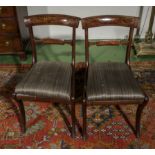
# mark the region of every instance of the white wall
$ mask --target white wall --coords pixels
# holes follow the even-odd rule
[[[91,7],[87,6],[80,7],[76,6],[67,6],[69,7],[63,6],[48,6],[50,7],[44,6],[29,6],[28,9],[28,13],[29,15],[40,14],[65,14],[83,17],[98,15],[107,15],[105,14],[114,15],[121,15],[138,16],[139,11],[139,7],[137,6],[95,6]],[[94,39],[107,38],[105,39],[124,38],[125,36],[125,32],[127,35],[128,30],[127,28],[113,27],[114,28],[101,27],[99,28],[95,28],[95,32],[94,30],[92,31],[91,29],[89,37]],[[57,28],[54,26],[50,27],[44,26],[46,27],[35,27],[35,36],[40,38],[45,37],[53,37],[57,36],[57,38],[61,37],[70,38],[68,37],[71,33],[70,28],[63,27],[59,27]],[[151,7],[149,7],[145,6],[143,12],[143,17],[141,23],[141,27],[142,29],[145,19],[148,8],[150,8],[148,13],[148,17],[150,17],[151,9]],[[80,23],[80,25],[77,31],[77,39],[83,39],[84,37],[84,33],[82,29]],[[147,18],[145,26],[142,34],[141,36],[143,39],[148,28],[149,18]],[[155,32],[155,23],[153,27],[153,32]]]

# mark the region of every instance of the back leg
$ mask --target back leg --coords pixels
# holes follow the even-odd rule
[[[140,138],[140,126],[141,116],[144,108],[148,102],[148,97],[146,97],[143,103],[138,105],[137,111],[136,114],[136,137],[139,138]]]

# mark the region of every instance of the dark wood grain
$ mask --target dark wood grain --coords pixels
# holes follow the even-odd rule
[[[143,110],[147,104],[149,99],[147,98],[149,97],[146,97],[143,103],[144,104],[139,104],[137,108],[136,115],[136,123],[135,124],[136,128],[136,132],[135,135],[136,133],[136,138],[140,138],[140,123]]]
[[[102,41],[98,41],[94,42],[96,41],[90,41],[89,43],[89,47],[91,45],[102,46],[111,45],[109,46],[123,45],[127,45],[128,43],[128,41],[124,41],[110,40],[100,40]]]
[[[0,19],[0,32],[5,33],[14,33],[18,32],[17,22],[13,19]]]
[[[18,7],[12,6],[0,6],[0,55],[19,55],[19,56],[21,60],[25,60],[26,56],[25,52],[24,51],[23,40],[25,41],[26,38],[24,37],[23,39],[23,35],[20,35],[24,33],[25,33],[24,28],[20,22],[24,23],[22,13],[21,11],[19,16]],[[25,12],[24,15],[25,17]]]
[[[82,25],[83,29],[95,27],[104,26],[118,26],[131,27],[135,28],[139,26],[139,18],[137,17],[126,16],[114,15],[100,15],[102,16],[97,16],[87,17],[82,19]]]
[[[72,41],[71,40],[67,40],[55,39],[49,38],[45,38],[43,39],[37,39],[33,40],[36,42],[34,43],[41,44],[57,44],[62,45],[67,44],[72,45]]]
[[[0,52],[7,52],[5,53],[13,51],[15,52],[22,51],[21,39],[20,41],[19,37],[7,37],[2,35],[1,37],[0,35]]]
[[[130,27],[129,35],[127,47],[126,52],[125,64],[126,62],[129,66],[130,64],[130,56],[132,45],[132,41],[133,37],[134,29],[133,27]]]
[[[25,17],[24,21],[27,27],[28,26],[43,25],[62,25],[66,26],[75,27],[77,28],[78,27],[80,18],[78,17],[66,15],[58,14],[43,14],[41,15],[37,15],[29,16]]]
[[[13,7],[11,6],[0,6],[0,17],[11,17],[15,16],[15,11]]]

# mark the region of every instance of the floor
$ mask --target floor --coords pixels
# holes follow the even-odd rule
[[[124,61],[125,53],[125,46],[108,46],[100,47],[94,46],[90,48],[90,51],[91,55],[90,60],[91,62],[98,61]],[[71,49],[69,45],[62,46],[60,45],[41,45],[37,46],[37,52],[38,60],[44,60],[63,61],[69,61],[71,60],[71,56],[70,53]],[[26,64],[30,64],[32,59],[31,52],[29,48],[26,49],[27,57],[26,61],[20,61],[19,57],[17,56],[10,56],[8,55],[4,56],[0,56],[0,64],[21,64],[19,63]],[[79,62],[84,61],[85,58],[84,53],[84,41],[80,40],[82,41],[78,40],[76,46],[76,62]],[[155,61],[155,56],[141,56],[137,57],[132,50],[131,57],[131,61],[135,62],[140,61]]]

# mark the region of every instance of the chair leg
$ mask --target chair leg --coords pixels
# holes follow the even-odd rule
[[[87,138],[87,105],[86,101],[83,101],[82,108],[83,122],[83,140],[86,140]]]
[[[72,124],[72,133],[71,134],[72,138],[75,138],[76,136],[75,126],[76,122],[75,111],[75,103],[73,101],[71,104],[71,110]]]
[[[138,106],[136,114],[136,138],[140,138],[140,124],[142,112],[148,101],[148,99],[144,99],[146,100],[141,104],[139,105]]]
[[[22,100],[16,100],[18,104],[20,116],[20,120],[21,132],[24,133],[26,132],[26,121],[25,110],[24,105]]]

